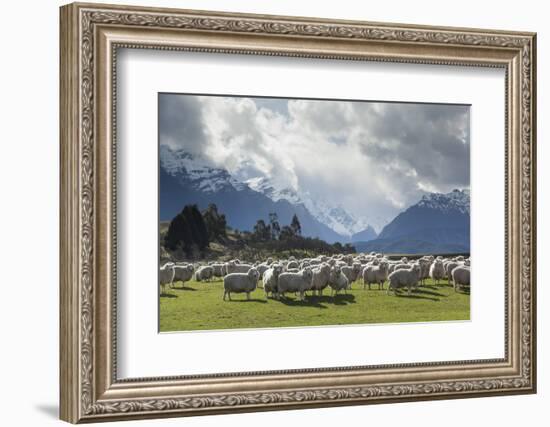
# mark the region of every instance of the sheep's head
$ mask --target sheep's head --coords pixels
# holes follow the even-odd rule
[[[307,280],[308,279],[310,280],[312,276],[312,271],[309,267],[305,267],[307,268],[302,269],[301,273],[303,278]]]
[[[254,268],[250,268],[247,274],[249,278],[256,282],[259,280],[259,271]]]
[[[325,274],[329,274],[331,270],[331,266],[329,264],[325,263],[323,263],[320,268],[321,272],[323,272]]]
[[[273,271],[276,277],[277,277],[281,274],[283,270],[283,266],[280,264],[273,264]]]

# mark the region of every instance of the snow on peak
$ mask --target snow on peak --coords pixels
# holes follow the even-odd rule
[[[161,144],[160,151],[160,159],[161,167],[169,174],[190,181],[197,190],[209,193],[217,192],[225,188],[232,187],[238,190],[244,189],[246,185],[236,180],[224,169],[214,167],[207,159],[195,156],[183,150],[174,150]]]
[[[359,220],[349,213],[341,206],[336,206],[330,205],[323,201],[311,196],[308,192],[303,192],[299,193],[289,188],[284,188],[278,189],[267,177],[256,177],[246,181],[246,184],[254,191],[260,192],[268,197],[273,201],[286,200],[294,205],[303,204],[316,219],[330,228],[337,233],[345,236],[349,236],[365,229],[368,225],[365,221]]]
[[[458,190],[460,189],[455,189],[447,194],[441,193],[432,193],[424,195],[418,204],[418,206],[427,207],[444,211],[457,210],[462,213],[470,214],[470,190],[468,189]]]
[[[268,197],[272,200],[276,202],[280,200],[286,200],[293,204],[299,204],[303,203],[300,197],[294,190],[287,188],[280,189],[276,189],[272,182],[268,178],[264,177],[257,177],[246,180],[245,183],[253,190],[262,193]]]
[[[343,236],[350,236],[367,228],[369,224],[365,220],[356,218],[339,205],[331,205],[307,192],[298,192],[290,188],[279,188],[267,177],[261,176],[241,181],[232,176],[227,170],[214,165],[207,159],[193,155],[183,150],[175,150],[161,144],[160,151],[160,160],[161,166],[168,174],[190,182],[195,189],[208,193],[214,193],[231,187],[240,191],[247,188],[265,195],[275,202],[285,200],[294,205],[304,205],[309,212],[319,221]]]

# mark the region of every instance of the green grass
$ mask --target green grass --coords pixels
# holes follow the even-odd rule
[[[435,285],[429,280],[409,296],[406,291],[401,291],[396,297],[392,292],[388,296],[385,290],[378,290],[376,285],[372,285],[372,290],[363,290],[363,286],[356,281],[352,286],[352,290],[334,297],[330,296],[330,288],[326,288],[322,297],[308,296],[304,302],[293,296],[278,300],[270,298],[266,300],[263,289],[259,288],[252,293],[250,302],[246,300],[246,294],[232,294],[232,301],[223,301],[223,280],[208,282],[186,282],[183,288],[180,281],[160,296],[160,332],[176,331],[305,326],[356,324],[466,320],[470,319],[470,295],[463,291],[455,292],[453,288],[447,284]]]

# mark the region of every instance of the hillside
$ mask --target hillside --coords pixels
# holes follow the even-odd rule
[[[454,190],[448,194],[434,193],[426,195],[417,203],[395,217],[389,224],[385,226],[376,239],[367,242],[363,241],[355,241],[354,245],[358,251],[378,251],[392,253],[461,253],[470,251],[470,195],[469,190]]]

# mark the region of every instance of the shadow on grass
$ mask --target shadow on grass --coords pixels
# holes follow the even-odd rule
[[[243,299],[234,299],[232,298],[231,300],[227,299],[226,298],[225,302],[244,303],[250,303],[254,302],[258,303],[262,303],[264,304],[268,302],[267,300],[263,299],[256,298],[246,299],[246,297]]]
[[[423,299],[433,301],[441,301],[437,298],[423,295],[418,290],[414,291],[409,295],[405,290],[405,292],[399,291],[395,293],[395,296],[400,298],[417,299]],[[427,292],[428,295],[433,294],[432,292]],[[391,291],[390,294],[391,296]]]
[[[458,287],[456,291],[457,293],[461,293],[466,295],[470,295],[470,288],[468,287]]]
[[[171,288],[172,290],[183,291],[197,291],[197,289],[191,287],[185,286],[175,286]]]
[[[324,309],[329,308],[325,305],[321,304],[320,300],[316,299],[319,297],[306,297],[303,301],[297,298],[293,299],[286,297],[281,297],[277,300],[273,300],[280,302],[285,305],[293,307],[314,307]]]
[[[164,292],[160,294],[160,297],[167,298],[178,298],[178,296],[176,295]]]
[[[347,305],[352,303],[356,303],[354,294],[338,294],[331,297],[332,303],[335,305]]]
[[[432,290],[428,290],[420,288],[415,289],[417,290],[412,291],[417,294],[421,294],[430,295],[436,297],[445,297],[445,295],[438,292],[436,292]],[[426,288],[426,286],[422,287],[425,288]]]

